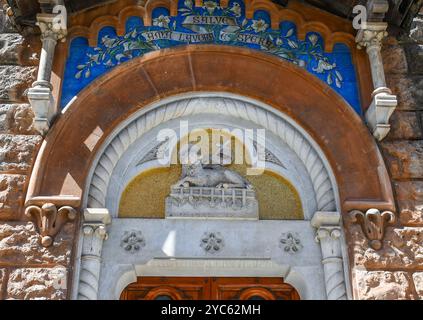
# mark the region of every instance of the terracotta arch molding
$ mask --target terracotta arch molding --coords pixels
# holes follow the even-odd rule
[[[331,165],[338,186],[341,209],[344,213],[353,209],[366,210],[373,207],[383,210],[395,210],[389,177],[377,145],[362,120],[339,95],[324,83],[297,66],[266,54],[244,48],[209,45],[191,45],[153,52],[123,64],[94,81],[73,100],[65,113],[61,114],[48,134],[39,152],[30,181],[25,205],[41,205],[46,202],[77,207],[81,206],[81,198],[86,187],[88,173],[98,150],[105,140],[121,122],[143,107],[166,97],[189,92],[226,92],[245,96],[267,104],[284,113],[299,124],[318,144]]]

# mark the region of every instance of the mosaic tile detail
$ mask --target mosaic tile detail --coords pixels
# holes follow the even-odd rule
[[[356,77],[349,48],[345,44],[339,43],[335,44],[332,53],[324,52],[323,38],[316,32],[309,32],[303,41],[298,39],[295,24],[289,21],[282,21],[278,30],[270,29],[270,16],[265,10],[257,10],[252,19],[246,19],[245,14],[245,7],[242,0],[231,0],[226,8],[220,7],[219,2],[214,0],[204,1],[202,7],[195,7],[192,0],[180,0],[177,16],[170,16],[169,11],[165,8],[160,7],[153,10],[151,27],[144,27],[142,18],[133,16],[128,18],[126,22],[126,34],[118,37],[113,27],[104,27],[98,33],[98,47],[89,47],[87,38],[79,37],[72,40],[70,47],[70,52],[66,65],[61,105],[63,107],[86,86],[99,76],[120,64],[149,52],[179,45],[194,44],[217,44],[246,47],[268,53],[295,64],[311,73],[326,83],[336,91],[355,109],[357,113],[361,114]]]

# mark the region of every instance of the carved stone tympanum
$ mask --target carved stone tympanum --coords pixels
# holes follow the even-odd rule
[[[166,217],[171,218],[194,217],[221,218],[258,219],[258,203],[256,199],[256,195],[250,183],[235,171],[228,169],[221,165],[205,165],[200,162],[188,165],[183,165],[183,173],[181,178],[176,184],[171,187],[171,191],[169,195],[166,199]]]
[[[39,230],[41,237],[41,241],[42,245],[46,247],[50,246],[53,242],[55,237],[60,230],[64,224],[70,220],[74,220],[76,216],[76,210],[69,206],[63,206],[57,209],[56,205],[51,203],[47,203],[40,207],[35,205],[27,207],[25,211],[25,215],[30,218],[34,219]]]
[[[385,232],[385,227],[394,223],[396,219],[395,214],[389,211],[385,211],[381,213],[378,209],[370,209],[365,213],[358,210],[354,210],[350,212],[352,218],[352,222],[360,224],[364,235],[368,238],[370,247],[376,250],[381,249],[383,244],[382,242]]]

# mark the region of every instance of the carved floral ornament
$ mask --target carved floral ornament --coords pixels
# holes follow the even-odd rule
[[[146,245],[146,242],[144,237],[141,231],[132,230],[130,231],[125,231],[121,239],[121,247],[126,251],[130,253],[134,253],[139,250]]]
[[[370,247],[376,250],[382,249],[383,244],[383,240],[385,233],[385,228],[389,225],[395,224],[396,219],[395,214],[390,211],[385,211],[381,212],[377,209],[370,209],[365,213],[358,210],[354,210],[350,212],[352,222],[360,224],[363,234],[368,238]]]
[[[291,254],[296,253],[302,250],[303,246],[300,239],[298,233],[288,232],[282,234],[279,241],[279,245],[284,251],[289,253]]]
[[[45,203],[41,207],[33,205],[26,208],[25,215],[35,221],[41,236],[41,243],[44,247],[48,247],[52,245],[55,237],[59,232],[64,224],[69,221],[75,219],[76,215],[76,210],[69,206],[63,206],[58,209],[55,204],[49,203]]]
[[[218,232],[205,232],[201,238],[200,247],[203,248],[206,253],[211,253],[213,254],[218,252],[222,249],[224,245],[224,241],[222,235]]]

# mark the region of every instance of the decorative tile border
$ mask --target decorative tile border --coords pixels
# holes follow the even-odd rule
[[[308,32],[303,40],[299,39],[296,25],[290,21],[281,21],[278,29],[273,29],[268,11],[256,10],[252,19],[246,18],[244,1],[240,0],[232,0],[224,7],[214,0],[204,1],[202,6],[196,7],[192,0],[179,0],[177,15],[171,16],[169,10],[163,7],[157,7],[152,10],[152,26],[146,26],[140,16],[129,16],[126,20],[124,35],[118,36],[115,27],[105,26],[99,30],[97,47],[91,47],[87,38],[77,37],[71,41],[70,52],[66,65],[61,105],[63,107],[77,94],[94,79],[120,64],[149,52],[180,45],[195,44],[216,44],[246,47],[268,53],[295,64],[324,81],[345,98],[357,112],[361,114],[355,71],[348,45],[341,43],[334,43],[332,53],[325,52],[322,36],[316,32]]]

